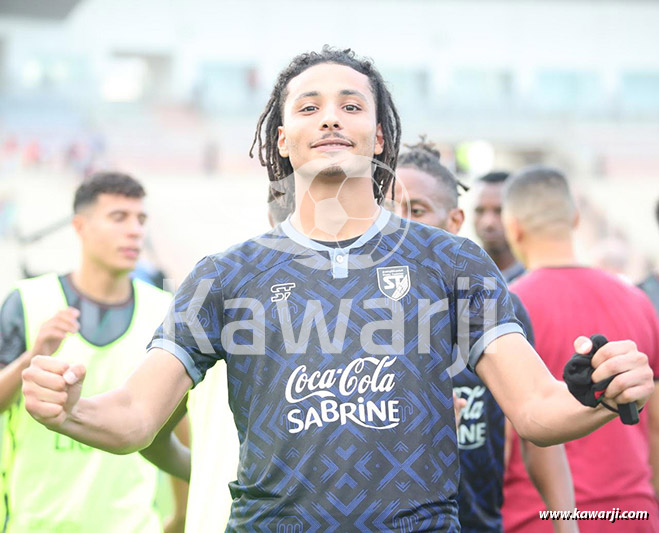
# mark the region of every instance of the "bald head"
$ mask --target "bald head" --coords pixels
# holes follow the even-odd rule
[[[531,237],[554,238],[564,238],[569,236],[575,224],[577,212],[575,202],[564,174],[560,171],[550,167],[538,165],[524,168],[507,181],[503,190],[503,203],[504,217],[515,219],[524,233]]]

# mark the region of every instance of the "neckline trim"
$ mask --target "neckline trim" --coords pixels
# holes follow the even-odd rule
[[[282,230],[287,237],[304,247],[318,251],[326,251],[330,252],[338,250],[348,251],[362,246],[383,229],[389,221],[392,212],[380,207],[380,212],[371,226],[354,242],[344,248],[335,248],[327,246],[306,236],[297,230],[290,222],[290,217],[285,220],[281,225]]]

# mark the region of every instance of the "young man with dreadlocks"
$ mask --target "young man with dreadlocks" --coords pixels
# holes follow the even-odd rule
[[[453,376],[453,389],[457,397],[465,402],[458,424],[458,442],[460,465],[460,481],[457,496],[460,524],[463,532],[503,532],[502,517],[505,445],[505,417],[491,393],[475,373],[465,369]],[[397,167],[394,209],[406,218],[444,230],[452,234],[458,234],[464,221],[464,211],[458,206],[459,188],[469,190],[441,161],[439,151],[422,136],[421,141],[400,154]],[[540,448],[527,444],[525,462],[530,476],[550,510],[574,510],[574,497],[569,467],[563,446]],[[523,326],[529,343],[533,345],[533,332],[528,313],[517,296],[511,293],[515,315]],[[576,531],[576,522],[555,520],[556,531]]]
[[[321,53],[301,54],[280,75],[255,134],[260,155],[273,182],[294,174],[296,210],[288,220],[262,236],[200,261],[177,292],[173,308],[155,335],[145,361],[122,387],[101,396],[79,398],[85,368],[37,356],[24,374],[25,405],[38,421],[83,443],[124,454],[148,445],[185,395],[220,358],[227,364],[229,398],[241,446],[237,479],[230,484],[233,501],[228,531],[304,530],[327,531],[458,531],[456,495],[459,474],[450,371],[468,359],[522,435],[542,444],[553,444],[587,434],[616,417],[609,410],[582,407],[561,383],[553,379],[525,339],[514,315],[505,283],[487,255],[473,243],[420,224],[404,221],[380,207],[392,179],[399,148],[400,122],[389,93],[374,65],[349,52],[325,48]],[[611,343],[594,357],[597,380],[619,373],[605,392],[610,401],[646,403],[652,389],[652,375],[645,356],[628,343]],[[583,337],[578,348],[591,349]]]

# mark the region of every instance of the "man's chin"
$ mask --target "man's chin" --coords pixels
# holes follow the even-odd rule
[[[335,165],[333,166],[329,166],[318,172],[317,177],[322,179],[323,178],[335,179],[339,178],[342,179],[346,178],[346,173],[344,167],[339,165]]]
[[[344,177],[346,176],[345,167],[345,158],[333,157],[322,157],[311,160],[295,171],[309,179],[313,180],[317,178],[331,178]]]
[[[135,270],[137,266],[138,260],[132,261],[124,260],[114,264],[112,270],[118,275],[125,275],[129,274]]]
[[[505,251],[507,247],[506,243],[499,240],[490,240],[482,239],[482,246],[488,253],[499,254]]]

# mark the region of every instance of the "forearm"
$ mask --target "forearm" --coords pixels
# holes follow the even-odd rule
[[[600,406],[593,408],[584,406],[577,401],[571,394],[564,383],[552,379],[552,382],[547,382],[543,388],[523,405],[515,417],[511,420],[518,434],[523,438],[539,446],[549,446],[558,444],[584,437],[618,416]]]
[[[166,523],[165,528],[165,533],[182,533],[185,529],[185,524],[187,512],[187,506],[189,487],[189,483],[181,479],[171,476],[172,493],[174,500],[174,510],[173,514]],[[175,435],[181,443],[189,447],[190,443],[190,430],[188,417],[184,417],[179,423],[174,430]],[[186,465],[190,465],[189,457]]]
[[[509,334],[501,337],[490,344],[476,366],[476,371],[493,394],[496,400],[513,425],[519,436],[539,446],[546,446],[558,444],[585,436],[618,416],[600,406],[594,408],[583,406],[568,390],[566,384],[556,380],[547,369],[537,354],[519,334]]]
[[[652,478],[653,487],[656,495],[659,499],[659,442],[657,442],[657,437],[651,438],[650,457],[650,463],[652,470],[653,475]]]
[[[522,455],[530,478],[544,502],[547,509],[556,511],[563,510],[572,510],[576,507],[571,473],[563,445],[542,448],[522,439],[521,443]],[[558,520],[553,522],[555,531],[562,532],[578,531],[575,521]]]
[[[81,398],[69,417],[63,425],[55,430],[87,445],[115,454],[128,454],[149,446],[159,428],[152,428],[152,422],[143,412],[139,404],[135,402],[127,389],[123,387],[106,393],[87,398]]]
[[[655,493],[659,499],[659,386],[655,380],[655,389],[650,399],[646,405],[648,409],[647,418],[648,416],[650,455],[649,459],[652,470],[652,481]]]
[[[165,472],[179,479],[173,480],[176,513],[184,515],[187,501],[187,484],[180,480],[189,481],[190,474],[189,425],[189,420],[186,415],[186,401],[184,398],[166,423],[157,434],[150,446],[140,452],[146,459]]]
[[[21,375],[23,370],[28,367],[33,356],[32,352],[26,351],[9,364],[0,370],[0,412],[6,411],[16,399],[20,391],[22,380]]]
[[[26,409],[37,420],[50,429],[59,432],[88,445],[116,454],[127,454],[149,446],[160,429],[164,426],[193,384],[181,362],[170,353],[159,349],[153,349],[123,385],[116,389],[88,398],[79,398],[86,372],[82,365],[69,366],[63,361],[47,357],[37,357],[33,359],[30,367],[23,372],[23,388]]]
[[[163,437],[154,439],[150,446],[144,449],[140,453],[153,464],[168,474],[186,482],[189,482],[191,466],[191,458],[189,448],[181,443],[176,435],[172,431]],[[187,483],[181,483],[185,488],[185,494],[187,497]],[[175,491],[179,483],[174,482]],[[177,504],[179,508],[179,498],[176,498]]]

